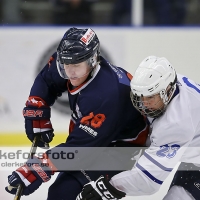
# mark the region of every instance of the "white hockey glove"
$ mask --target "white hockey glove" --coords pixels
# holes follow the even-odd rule
[[[118,190],[110,184],[108,180],[102,176],[101,176],[95,181],[96,182],[92,181],[84,186],[82,192],[77,196],[76,200],[115,200],[120,199],[126,195],[124,192]]]

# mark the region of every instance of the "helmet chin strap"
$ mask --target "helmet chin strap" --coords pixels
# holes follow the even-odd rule
[[[160,94],[161,98],[162,99],[164,104],[167,105],[170,101],[176,89],[176,84],[172,85],[168,85],[171,87],[167,89],[168,90],[164,92],[164,93],[163,95],[161,90]]]
[[[91,63],[92,67],[95,67],[97,64],[97,52],[91,57],[89,62]]]

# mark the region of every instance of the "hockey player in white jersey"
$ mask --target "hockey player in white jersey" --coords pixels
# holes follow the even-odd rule
[[[138,109],[143,115],[147,116],[149,122],[151,126],[151,131],[149,140],[150,144],[143,154],[139,159],[137,163],[131,170],[122,172],[114,176],[109,180],[102,176],[96,181],[85,185],[81,193],[78,195],[77,200],[116,199],[120,199],[126,195],[131,196],[150,195],[158,191],[164,181],[176,165],[181,162],[172,182],[168,192],[163,200],[200,200],[200,86],[185,76],[176,73],[174,68],[168,60],[163,57],[149,56],[143,60],[134,73],[131,83],[131,97],[134,107]]]

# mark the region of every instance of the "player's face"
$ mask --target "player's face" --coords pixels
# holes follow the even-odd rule
[[[144,107],[145,106],[147,109],[151,110],[155,110],[162,109],[164,106],[163,100],[161,99],[160,94],[157,94],[152,96],[146,97],[142,97],[142,102]]]
[[[73,86],[78,86],[82,84],[87,78],[91,70],[91,68],[92,67],[88,66],[87,62],[80,62],[82,63],[74,64],[70,64],[68,65],[64,64],[64,68],[67,75],[68,76],[70,81]]]

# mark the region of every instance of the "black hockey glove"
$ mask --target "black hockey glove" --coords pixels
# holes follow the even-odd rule
[[[50,120],[51,114],[50,107],[47,105],[46,104],[44,100],[38,97],[32,96],[30,96],[26,103],[26,107],[23,109],[23,113],[25,120],[25,128],[27,136],[31,142],[32,141],[34,140],[35,134],[39,134],[41,135],[41,139],[38,143],[39,148],[40,147],[44,147],[46,146],[45,143],[50,143],[53,139],[54,135],[52,125]]]
[[[108,180],[102,176],[101,177],[94,182],[95,181],[92,181],[84,186],[82,192],[77,196],[76,200],[115,200],[120,199],[126,195],[124,192],[118,190],[110,184]]]

